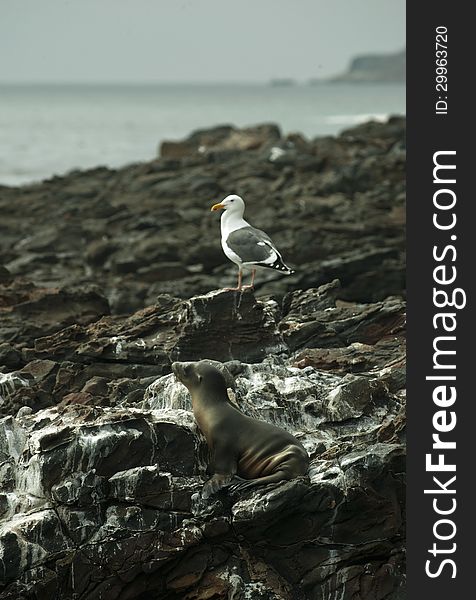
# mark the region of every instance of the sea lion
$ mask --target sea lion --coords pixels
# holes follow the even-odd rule
[[[309,465],[309,456],[300,442],[288,432],[271,424],[247,416],[231,403],[228,397],[226,381],[221,371],[205,360],[197,362],[174,362],[171,367],[176,378],[187,387],[191,395],[194,416],[200,430],[206,438],[210,453],[208,473],[212,477],[203,485],[202,498],[206,498],[232,482],[234,488],[241,489],[287,480],[306,475]]]

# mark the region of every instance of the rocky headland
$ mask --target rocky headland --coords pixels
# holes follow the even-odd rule
[[[381,82],[384,83],[401,82],[405,82],[406,76],[406,51],[403,50],[399,52],[386,54],[373,54],[357,56],[351,62],[346,72],[331,79],[336,82],[375,83]]]
[[[20,188],[0,187],[0,600],[153,600],[158,599],[397,600],[404,599],[405,396],[404,205],[405,120],[395,117],[385,124],[367,123],[336,136],[309,140],[297,134],[283,136],[274,124],[239,130],[229,126],[196,132],[184,141],[163,143],[159,159],[114,171],[106,168],[77,172]],[[171,374],[171,362],[205,358],[223,362],[229,375],[230,397],[248,414],[286,428],[302,441],[312,459],[309,477],[232,495],[224,490],[206,503],[199,498],[207,461],[206,445],[195,424],[187,391]],[[234,284],[235,270],[221,252],[218,217],[208,207],[230,192],[244,196],[250,221],[269,232],[296,274],[290,277],[259,272],[255,292],[234,293],[219,289]]]

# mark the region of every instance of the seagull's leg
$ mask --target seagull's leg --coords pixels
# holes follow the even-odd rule
[[[254,289],[254,283],[256,271],[256,269],[252,269],[251,277],[251,281],[250,285],[243,286],[243,289]]]
[[[241,291],[242,287],[242,272],[241,268],[239,268],[238,275],[237,290]]]
[[[242,270],[239,266],[238,275],[237,287],[233,288],[225,288],[225,291],[240,291],[243,289],[242,282]]]

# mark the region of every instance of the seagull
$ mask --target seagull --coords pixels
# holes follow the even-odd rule
[[[251,226],[243,217],[245,206],[243,199],[237,195],[228,195],[225,199],[211,207],[211,211],[224,210],[221,219],[221,243],[225,255],[238,266],[238,280],[236,288],[229,288],[230,291],[240,291],[244,289],[253,289],[256,270],[260,268],[271,269],[289,276],[295,272],[284,263],[280,253],[268,235],[264,232]],[[243,268],[251,269],[251,285],[242,286]]]

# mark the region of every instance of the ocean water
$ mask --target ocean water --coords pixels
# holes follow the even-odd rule
[[[405,86],[401,84],[367,84],[319,83],[315,85],[278,86],[229,84],[188,85],[0,85],[0,184],[17,185],[40,180],[78,168],[82,169],[103,165],[114,167],[155,158],[161,140],[183,138],[196,129],[225,124],[244,126],[265,122],[276,122],[285,133],[297,131],[309,137],[334,134],[345,128],[372,118],[383,120],[391,114],[405,114]]]

